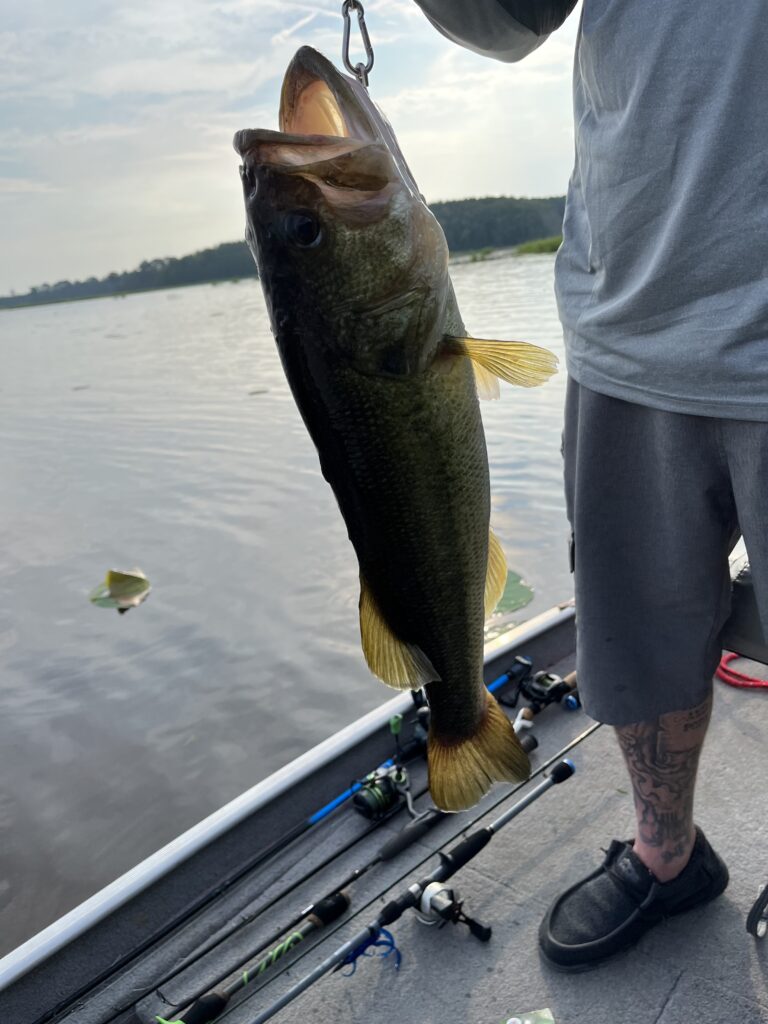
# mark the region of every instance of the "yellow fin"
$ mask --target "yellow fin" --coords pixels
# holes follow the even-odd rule
[[[371,672],[388,685],[397,689],[419,689],[430,682],[439,681],[440,677],[423,651],[416,645],[405,643],[396,636],[384,619],[366,582],[361,575],[360,623],[362,646],[366,661]]]
[[[481,363],[472,360],[471,363],[474,374],[477,393],[480,399],[493,400],[500,398],[500,390],[498,377],[485,368]]]
[[[525,781],[530,776],[530,762],[527,754],[523,749],[511,723],[492,695],[488,694],[487,712],[474,735],[460,742],[445,742],[430,729],[427,748],[429,790],[435,805],[444,811],[459,811],[473,806],[488,790],[495,781]]]
[[[488,562],[485,589],[485,615],[486,619],[491,615],[503,595],[507,578],[507,568],[506,559],[500,543],[493,531],[489,530]]]
[[[484,340],[466,337],[455,340],[460,342],[476,368],[480,366],[480,372],[475,371],[479,397],[498,397],[489,387],[487,377],[491,375],[518,386],[531,387],[544,383],[557,369],[557,357],[548,350],[525,342]]]

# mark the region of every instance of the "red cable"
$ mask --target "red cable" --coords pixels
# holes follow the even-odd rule
[[[742,656],[733,652],[725,652],[722,657],[716,672],[717,677],[723,681],[734,686],[746,688],[763,688],[768,687],[768,679],[762,679],[746,675],[728,667],[732,661]]]

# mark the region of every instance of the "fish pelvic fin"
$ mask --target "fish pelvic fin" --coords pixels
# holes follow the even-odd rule
[[[445,811],[460,811],[475,805],[495,782],[523,782],[530,776],[530,761],[514,731],[512,724],[492,695],[488,694],[487,710],[474,735],[458,742],[444,740],[430,728],[427,749],[429,790],[435,805]]]
[[[389,686],[399,690],[419,689],[431,682],[439,681],[440,677],[427,656],[417,645],[404,642],[396,636],[384,618],[366,581],[361,575],[361,590],[359,607],[362,648],[368,666],[372,673]]]
[[[524,342],[487,340],[465,337],[446,339],[457,351],[469,356],[472,361],[478,395],[482,398],[499,398],[498,378],[521,387],[534,387],[543,383],[556,372],[558,361],[556,356],[547,349]]]
[[[489,530],[488,562],[484,596],[485,608],[485,618],[489,618],[500,601],[505,589],[507,577],[507,566],[505,554],[498,539],[493,532]]]

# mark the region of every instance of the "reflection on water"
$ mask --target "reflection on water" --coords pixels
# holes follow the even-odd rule
[[[356,562],[340,518],[284,379],[257,284],[245,282],[5,312],[0,318],[3,373],[0,385],[0,915],[1,955],[242,790],[392,694],[368,675],[358,644]],[[571,594],[558,452],[565,379],[563,372],[545,388],[528,391],[502,386],[502,400],[484,405],[492,477],[494,524],[512,566],[536,592],[524,618]],[[454,281],[467,326],[477,337],[529,339],[563,353],[552,293],[551,256],[497,260],[454,267]],[[108,567],[143,566],[152,582],[152,598],[128,616],[107,615],[88,602],[89,591]]]

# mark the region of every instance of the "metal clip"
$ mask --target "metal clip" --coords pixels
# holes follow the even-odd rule
[[[344,0],[342,7],[342,14],[344,21],[342,55],[343,64],[350,73],[356,76],[364,87],[368,88],[368,78],[374,64],[374,55],[364,16],[364,9],[360,0]],[[359,29],[366,55],[366,64],[361,62],[353,65],[350,58],[351,13],[354,9],[357,14]]]

